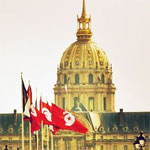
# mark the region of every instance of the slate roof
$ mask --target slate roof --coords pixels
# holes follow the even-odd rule
[[[142,131],[150,133],[150,112],[119,112],[107,113],[82,111],[83,112],[77,112],[82,114],[89,122],[94,130],[103,134],[108,134],[117,133],[121,134],[128,133],[138,133],[141,131]],[[14,135],[20,134],[21,136],[21,114],[16,114],[16,116],[13,112],[12,114],[0,114],[0,135],[10,135],[10,134]],[[25,134],[28,134],[29,126],[28,122],[25,121]]]
[[[104,127],[106,133],[118,132],[119,133],[126,133],[130,132],[130,133],[142,131],[146,132],[150,132],[150,112],[120,112],[116,113],[101,113],[99,114],[101,125],[102,126]],[[118,129],[116,130],[115,131],[115,126]]]
[[[15,116],[12,112],[12,114],[0,114],[0,135],[8,135],[13,134],[18,135],[16,134],[21,134],[22,128],[21,118],[21,114],[16,114]],[[25,122],[25,123],[24,127],[25,125],[24,131],[25,129],[25,133],[29,133],[28,130],[29,130],[29,126],[28,122]]]

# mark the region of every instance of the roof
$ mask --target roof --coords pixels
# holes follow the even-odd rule
[[[98,114],[97,119],[98,121],[96,122],[100,122],[98,129],[97,127],[95,119],[91,119],[91,120],[95,120],[92,122],[96,132],[96,129],[98,132],[105,133],[136,133],[142,131],[146,132],[150,132],[150,112],[115,112],[113,113],[96,113],[94,114]],[[92,114],[91,117],[92,118]]]
[[[138,133],[141,131],[148,132],[149,134],[150,130],[150,112],[118,112],[106,113],[96,112],[83,111],[77,113],[81,113],[88,121],[95,132],[99,132],[102,134],[111,134],[116,133],[120,134],[131,133]],[[21,114],[15,114],[11,113],[13,114],[0,114],[0,135],[10,135],[10,134],[14,135],[19,134],[21,135]],[[28,134],[29,127],[29,123],[25,121],[25,134]]]
[[[13,134],[11,135],[17,134],[21,134],[22,130],[21,115],[22,114],[15,114],[11,113],[13,114],[0,114],[0,135],[8,135]],[[25,129],[24,127],[25,133],[28,133],[29,127],[28,122],[25,122],[24,125]]]

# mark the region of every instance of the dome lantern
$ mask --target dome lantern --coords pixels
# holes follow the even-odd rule
[[[88,18],[86,12],[85,0],[83,0],[83,4],[82,13],[80,19],[77,15],[78,29],[76,34],[77,36],[77,40],[80,41],[90,41],[92,36],[91,28],[90,23],[91,25],[91,17]]]

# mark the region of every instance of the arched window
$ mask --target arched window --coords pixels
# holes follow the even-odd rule
[[[105,83],[105,77],[103,73],[101,76],[101,82],[104,83]]]
[[[113,150],[117,150],[117,146],[115,144],[113,147]]]
[[[107,107],[106,98],[105,96],[103,99],[103,108],[105,111]]]
[[[124,150],[128,150],[128,146],[126,144],[124,147]]]
[[[64,84],[68,83],[67,82],[67,75],[65,73],[64,78]]]
[[[89,97],[89,111],[93,111],[94,109],[94,97]]]
[[[79,74],[75,74],[75,84],[79,84]]]
[[[89,83],[92,84],[93,82],[93,74],[89,74]]]

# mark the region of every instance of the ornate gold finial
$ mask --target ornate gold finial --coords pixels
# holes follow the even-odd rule
[[[91,40],[92,34],[90,25],[91,23],[91,17],[88,18],[86,13],[86,9],[85,0],[83,0],[83,4],[82,13],[80,19],[77,15],[78,26],[78,30],[76,34],[77,36],[77,40],[80,41],[87,41]]]
[[[86,11],[85,0],[83,0],[83,6],[82,13],[82,17],[86,17]]]

